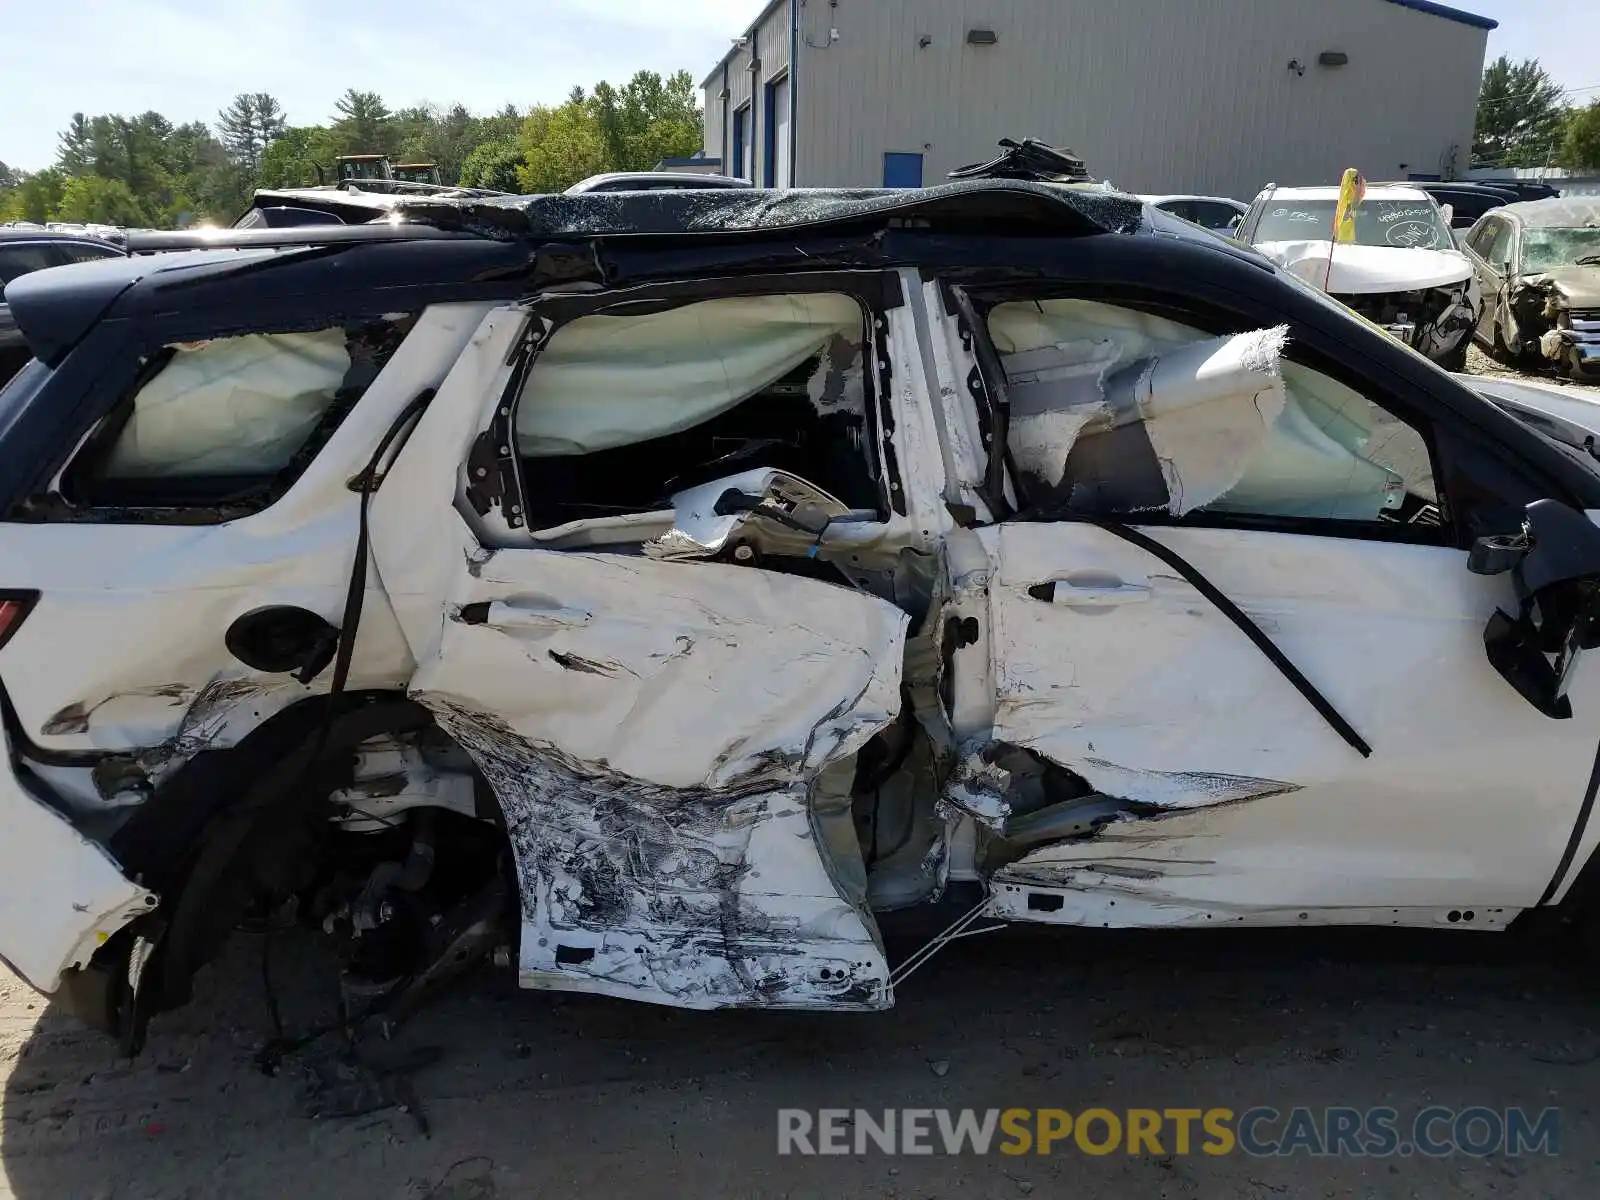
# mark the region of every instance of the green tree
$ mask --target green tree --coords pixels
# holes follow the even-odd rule
[[[67,178],[52,218],[63,221],[99,223],[126,226],[150,225],[153,220],[153,216],[124,181],[90,175]]]
[[[1600,99],[1583,108],[1576,108],[1571,112],[1566,127],[1561,161],[1563,166],[1577,170],[1600,170]]]
[[[44,223],[52,218],[52,214],[60,203],[66,176],[59,169],[51,168],[25,176],[18,184],[11,203],[12,213],[7,219]]]
[[[261,156],[272,142],[283,135],[287,125],[281,106],[272,95],[259,93],[238,93],[228,107],[219,113],[217,127],[220,141],[236,164],[252,173],[259,167]]]
[[[620,90],[605,82],[598,83],[586,103],[606,148],[607,159],[613,169],[639,171],[651,169],[664,158],[690,155],[702,146],[703,130],[695,85],[689,73],[683,70],[665,79],[654,71],[639,71]]]
[[[1498,167],[1543,165],[1553,159],[1561,144],[1567,114],[1563,102],[1564,91],[1535,58],[1514,65],[1508,56],[1501,56],[1486,69],[1481,86],[1473,151],[1476,162]]]
[[[500,139],[482,142],[468,156],[460,173],[459,182],[461,186],[516,192],[520,185],[518,171],[524,164],[521,150],[515,140]]]
[[[72,114],[68,128],[59,135],[58,166],[69,174],[83,174],[90,168],[91,125],[83,112]]]
[[[333,130],[341,146],[340,153],[392,153],[396,146],[396,126],[394,117],[378,93],[361,91],[351,88],[337,100]]]
[[[449,106],[423,105],[397,112],[394,118],[395,154],[400,161],[435,163],[445,183],[456,182],[470,153],[487,138],[482,131],[482,120],[474,116],[464,105],[458,103]],[[515,140],[514,124],[509,137]]]
[[[324,127],[290,127],[265,150],[255,180],[256,186],[266,188],[303,187],[334,179],[333,160],[340,151],[333,131]]]
[[[519,141],[523,162],[517,169],[519,191],[526,193],[559,193],[585,177],[611,169],[604,139],[585,101],[575,98],[557,108],[535,106],[526,118]]]
[[[203,122],[193,122],[175,128],[167,143],[168,167],[175,184],[171,216],[174,220],[206,216],[222,220],[234,219],[247,207],[252,183],[252,174],[234,162],[229,153]]]

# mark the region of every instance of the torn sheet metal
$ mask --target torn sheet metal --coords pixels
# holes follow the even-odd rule
[[[931,391],[940,416],[941,440],[946,452],[947,495],[973,509],[976,522],[987,523],[994,518],[984,491],[990,465],[985,429],[990,416],[986,410],[980,418],[979,397],[987,407],[986,382],[978,365],[973,339],[975,331],[965,330],[959,317],[946,313],[941,284],[936,281],[921,283],[922,303],[917,312],[919,322],[925,317],[928,323],[921,340],[931,361],[928,371]],[[919,283],[915,272],[903,271],[900,276],[908,291]]]
[[[108,853],[24,789],[9,764],[0,766],[0,908],[20,917],[5,924],[0,957],[36,988],[47,993],[55,991],[66,968],[85,964],[96,949],[136,916],[156,906],[156,896],[125,878]]]
[[[1107,232],[1134,233],[1143,225],[1143,204],[1133,197],[1115,193],[1016,180],[968,180],[913,190],[863,189],[693,189],[460,199],[420,198],[400,200],[391,210],[401,219],[474,232],[501,240],[583,238],[633,234],[648,235],[818,232],[833,227],[887,226],[891,221],[970,224],[981,221],[1010,233],[1036,227],[1055,237]]]
[[[1305,712],[1274,666],[1197,591],[1153,556],[1091,525],[1062,523],[1008,525],[983,534],[998,568],[990,594],[996,696],[995,741],[1028,749],[1074,772],[1097,793],[1170,809],[1200,808],[1278,795],[1344,769],[1348,746]],[[1227,540],[1227,531],[1205,531],[1205,541]],[[1227,589],[1231,573],[1215,582]],[[1275,621],[1258,613],[1271,632]]]
[[[829,584],[719,564],[665,563],[627,556],[504,550],[461,579],[438,652],[420,666],[411,691],[469,751],[496,791],[511,834],[523,898],[522,972],[528,986],[597,992],[682,1006],[881,1007],[888,1003],[887,970],[870,915],[830,864],[812,805],[819,778],[896,718],[907,617],[885,601]]]
[[[1041,847],[995,871],[991,881],[992,915],[1010,920],[1108,928],[1159,928],[1235,924],[1257,926],[1382,924],[1403,927],[1448,923],[1463,928],[1499,928],[1534,900],[1516,880],[1517,870],[1531,867],[1526,838],[1500,839],[1522,864],[1508,869],[1493,860],[1494,851],[1442,832],[1436,821],[1397,821],[1357,796],[1340,800],[1310,789],[1260,802],[1116,819],[1090,838]],[[1372,826],[1385,819],[1391,836],[1380,846],[1372,837]],[[1382,895],[1390,907],[1375,909],[1371,902]]]
[[[753,537],[759,540],[794,543],[803,551],[821,546],[837,519],[876,522],[875,513],[853,514],[840,500],[789,472],[757,469],[683,491],[673,497],[674,527],[643,545],[642,552],[649,558],[666,561],[706,558],[721,554],[735,538]]]
[[[1559,861],[1593,769],[1593,742],[1574,738],[1508,688],[1482,654],[1481,614],[1509,602],[1503,579],[1473,576],[1456,548],[1222,529],[1148,528],[1142,532],[1176,552],[1237,604],[1374,748],[1365,759],[1314,713],[1260,651],[1195,589],[1143,550],[1090,525],[1012,524],[982,534],[996,565],[990,593],[996,697],[995,740],[1023,746],[1082,777],[1094,790],[1157,809],[1154,819],[1119,820],[1099,836],[1061,851],[1061,860],[1158,871],[1164,882],[1139,885],[1194,900],[1271,908],[1360,906],[1381,895],[1397,905],[1435,905],[1442,897],[1503,906],[1534,906]],[[1600,694],[1600,677],[1578,671],[1574,707]],[[1427,704],[1418,704],[1417,680],[1426,680]],[[1033,591],[1054,579],[1048,602]],[[1456,782],[1439,792],[1441,771]]]
[[[536,745],[487,714],[470,712],[439,696],[418,692],[449,733],[469,749],[501,799],[518,872],[523,924],[520,970],[523,986],[589,992],[693,1008],[729,1007],[877,1009],[889,1006],[887,969],[865,909],[845,902],[825,869],[813,839],[806,783],[795,778],[792,763],[775,757],[768,766],[720,789],[663,787],[574,759],[547,745]]]

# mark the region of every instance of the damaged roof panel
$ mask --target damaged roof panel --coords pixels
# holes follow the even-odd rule
[[[597,236],[762,233],[905,220],[960,227],[1005,225],[1008,231],[1084,235],[1113,232],[1132,233],[1141,227],[1144,206],[1137,199],[1119,193],[1013,180],[971,180],[911,191],[887,189],[698,190],[547,195],[462,200],[438,198],[402,200],[392,210],[399,218],[451,229],[461,229],[501,240],[539,240]]]

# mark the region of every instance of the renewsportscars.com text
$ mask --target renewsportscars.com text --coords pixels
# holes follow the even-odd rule
[[[1058,1153],[1152,1155],[1367,1157],[1560,1154],[1560,1110],[1430,1107],[1408,1115],[1387,1107],[1279,1108],[1260,1106],[1239,1111],[1225,1107],[1110,1110],[1106,1108],[1068,1109],[783,1109],[778,1112],[779,1155],[1048,1155]]]

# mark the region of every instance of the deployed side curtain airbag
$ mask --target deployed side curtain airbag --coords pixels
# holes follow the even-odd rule
[[[1001,303],[989,313],[988,325],[1005,369],[1013,405],[1009,442],[1015,464],[1038,501],[1077,503],[1105,513],[1166,508],[1177,516],[1197,509],[1308,518],[1370,520],[1403,504],[1407,491],[1431,501],[1435,493],[1425,444],[1416,433],[1343,384],[1307,367],[1281,359],[1285,329],[1217,338],[1164,318],[1088,300]]]
[[[837,336],[859,340],[864,318],[857,302],[845,295],[824,294],[746,297],[711,300],[659,312],[587,315],[559,329],[541,353],[517,404],[517,445],[522,456],[542,458],[586,454],[651,440],[694,427],[728,411],[816,355]]]
[[[251,334],[174,347],[172,359],[135,396],[131,413],[111,451],[102,475],[112,480],[270,474],[283,468],[308,440],[344,382],[351,363],[343,328],[304,333]]]

